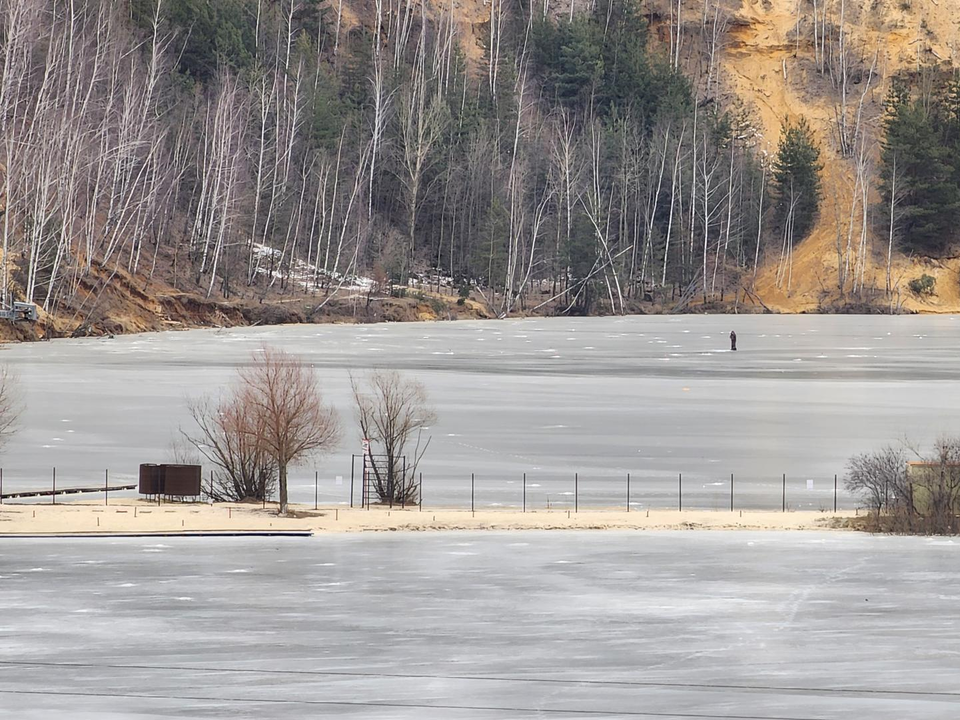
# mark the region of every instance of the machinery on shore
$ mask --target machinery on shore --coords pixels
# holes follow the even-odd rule
[[[6,320],[12,322],[24,321],[27,322],[36,322],[38,319],[38,312],[37,307],[34,303],[18,302],[4,303],[0,308],[0,320]]]

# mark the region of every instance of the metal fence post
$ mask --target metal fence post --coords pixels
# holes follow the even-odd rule
[[[104,498],[104,503],[106,507],[108,504],[109,482],[109,469],[105,469],[105,475]]]
[[[351,465],[350,488],[350,508],[353,508],[354,504],[354,494],[355,456],[353,453],[351,456]]]
[[[626,488],[626,511],[629,512],[630,510],[630,487],[631,477],[630,473],[627,473]]]

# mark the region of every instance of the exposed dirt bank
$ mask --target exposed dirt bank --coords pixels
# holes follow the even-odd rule
[[[68,310],[57,315],[41,312],[38,323],[18,323],[0,322],[0,342],[32,341],[68,337],[104,336],[170,330],[312,323],[362,323],[472,320],[496,318],[498,314],[476,294],[462,303],[445,288],[441,292],[405,289],[401,297],[343,293],[328,297],[324,292],[292,297],[275,297],[262,301],[247,299],[225,300],[174,290],[167,286],[126,277],[115,277],[97,299],[83,298]],[[682,309],[687,314],[742,313],[845,313],[878,314],[891,312],[886,301],[846,303],[835,302],[812,306],[769,303],[751,292],[741,290],[736,297],[730,295],[724,302],[692,303]],[[960,313],[959,294],[956,303],[937,304],[935,297],[922,306],[901,306],[900,312]],[[626,307],[630,314],[670,314],[670,304],[634,301]],[[554,304],[533,310],[523,308],[511,313],[511,317],[562,315],[562,308]],[[600,305],[592,315],[603,316],[610,312]]]
[[[254,299],[223,300],[175,290],[163,284],[117,274],[104,288],[91,288],[87,297],[80,297],[55,316],[41,311],[38,323],[16,323],[0,322],[0,341],[28,341],[67,337],[101,336],[197,328],[292,324],[297,323],[362,323],[478,319],[491,318],[496,315],[481,302],[471,299],[458,305],[458,297],[427,291],[408,291],[401,297],[340,293],[330,297],[324,292],[286,297],[271,297],[262,301]]]

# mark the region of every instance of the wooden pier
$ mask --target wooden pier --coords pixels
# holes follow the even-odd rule
[[[90,487],[84,487],[78,488],[74,487],[40,490],[25,491],[0,494],[0,502],[9,499],[13,499],[47,497],[53,497],[61,495],[70,495],[90,493],[110,493],[118,491],[133,490],[138,489],[136,484],[127,485]]]

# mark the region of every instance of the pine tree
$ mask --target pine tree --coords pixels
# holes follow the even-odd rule
[[[570,22],[559,22],[546,18],[536,22],[533,33],[534,63],[539,71],[546,97],[557,104],[575,112],[594,113],[604,118],[613,115],[638,117],[649,130],[659,112],[688,111],[692,106],[692,93],[689,80],[647,49],[647,24],[636,0],[607,0],[597,3],[592,12],[578,15]]]
[[[534,36],[537,60],[543,71],[544,86],[549,96],[559,104],[574,110],[581,110],[589,106],[597,87],[602,85],[603,72],[602,37],[596,24],[587,17],[578,16],[573,22],[558,24],[550,20],[542,20],[536,27]]]
[[[880,188],[884,209],[897,204],[898,233],[905,249],[931,253],[941,253],[955,236],[955,229],[960,219],[960,189],[956,180],[960,165],[956,144],[948,141],[951,118],[949,103],[942,100],[927,104],[911,99],[903,87],[897,84],[888,96],[881,155],[881,177]],[[895,189],[897,198],[890,198]]]
[[[256,8],[250,0],[222,0],[212,3],[199,0],[173,0],[163,12],[181,39],[182,47],[177,66],[181,73],[203,82],[210,80],[216,73],[219,63],[236,68],[245,68],[251,65],[256,52],[255,21],[257,15]]]
[[[788,226],[794,243],[802,241],[811,231],[818,214],[821,197],[821,174],[822,166],[819,160],[820,154],[812,130],[804,117],[800,117],[796,123],[784,126],[773,168],[774,191],[777,198],[776,217],[781,228]]]

